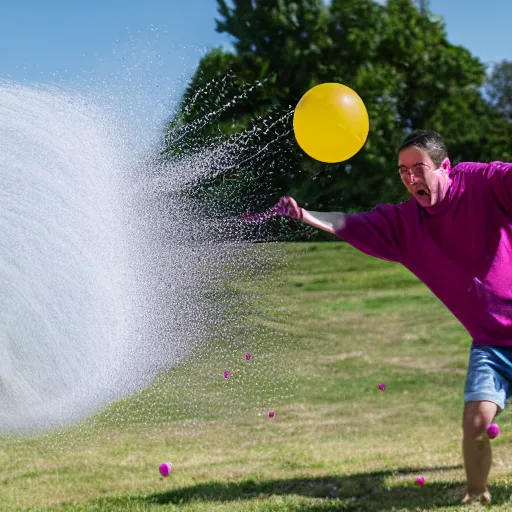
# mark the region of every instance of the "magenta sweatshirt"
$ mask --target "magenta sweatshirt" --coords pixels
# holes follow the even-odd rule
[[[383,204],[366,213],[347,214],[345,227],[336,232],[338,236],[364,253],[382,259],[400,263],[415,275],[428,287],[462,324],[473,339],[475,345],[512,346],[512,164],[503,162],[477,163],[464,162],[450,170],[451,183],[443,200],[432,207],[422,208],[414,198],[397,205]]]

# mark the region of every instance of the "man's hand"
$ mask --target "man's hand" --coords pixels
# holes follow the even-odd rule
[[[245,213],[243,216],[244,221],[250,223],[262,223],[267,221],[271,218],[277,216],[286,216],[306,223],[314,227],[321,229],[330,233],[335,234],[345,226],[345,214],[334,212],[315,212],[307,211],[298,206],[297,202],[291,197],[286,196],[281,198],[275,206],[263,212],[257,213]]]
[[[253,213],[246,212],[242,217],[245,222],[259,224],[267,221],[271,218],[277,216],[285,216],[302,221],[303,219],[303,209],[299,207],[294,199],[290,197],[282,197],[275,206],[263,212]]]
[[[273,209],[276,215],[286,216],[302,221],[303,219],[303,212],[302,208],[298,206],[297,202],[291,197],[282,197]]]

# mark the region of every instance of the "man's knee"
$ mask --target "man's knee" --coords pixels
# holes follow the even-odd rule
[[[468,402],[465,404],[463,418],[463,427],[464,437],[467,439],[475,439],[484,434],[487,428],[492,422],[498,409],[497,404],[489,401],[483,401],[479,402]]]

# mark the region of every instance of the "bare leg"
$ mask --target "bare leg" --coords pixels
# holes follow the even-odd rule
[[[477,402],[469,402],[465,404],[463,419],[463,449],[464,463],[467,479],[467,493],[462,502],[472,501],[478,499],[486,503],[490,503],[490,495],[487,488],[488,484],[488,478],[491,467],[492,457],[490,442],[486,434],[486,429],[492,421],[496,414],[498,407],[495,403],[488,401],[481,401]]]

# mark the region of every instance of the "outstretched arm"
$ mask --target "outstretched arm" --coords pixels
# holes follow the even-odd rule
[[[334,212],[320,212],[308,211],[303,208],[299,207],[295,200],[290,197],[282,197],[275,207],[276,214],[281,215],[288,216],[304,222],[316,228],[318,228],[333,234],[342,229],[345,224],[345,214]]]
[[[303,221],[314,227],[319,228],[332,234],[335,234],[345,226],[345,214],[337,212],[315,212],[302,209],[303,213]]]
[[[272,215],[284,215],[307,223],[335,235],[344,240],[363,252],[372,256],[392,261],[401,261],[401,238],[403,238],[403,228],[397,206],[387,204],[377,206],[372,211],[354,214],[348,214],[332,212],[318,212],[308,211],[298,206],[295,200],[290,197],[283,197],[272,210]]]

